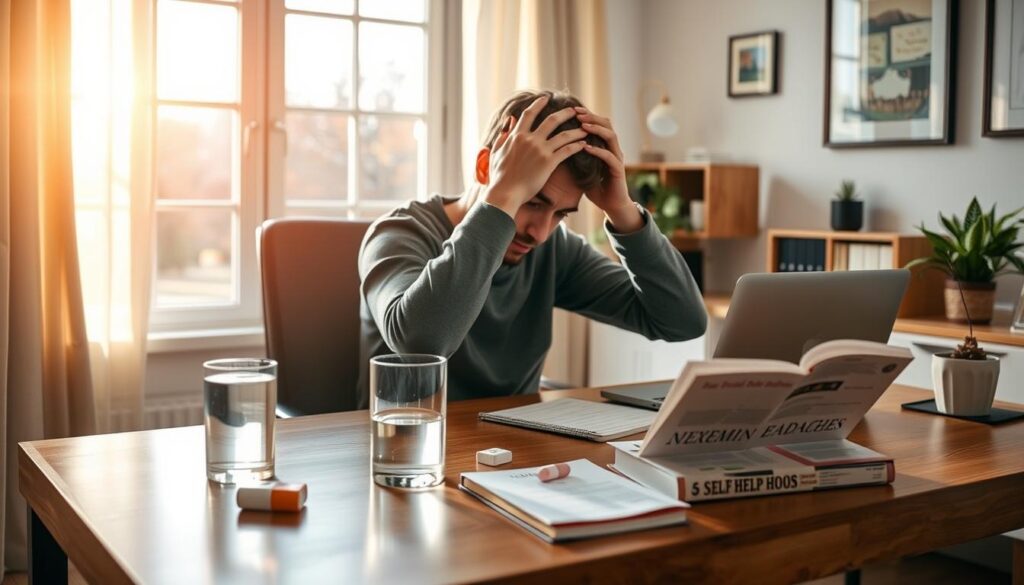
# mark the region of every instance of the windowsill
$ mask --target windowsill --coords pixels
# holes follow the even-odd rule
[[[264,329],[260,325],[250,327],[241,327],[187,330],[168,332],[150,333],[147,338],[147,353],[152,354],[244,347],[264,346]]]

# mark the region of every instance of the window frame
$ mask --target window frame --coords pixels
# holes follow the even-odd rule
[[[273,125],[278,120],[284,123],[284,1],[180,0],[196,3],[232,6],[239,8],[240,82],[238,127],[233,141],[241,163],[234,171],[238,179],[236,203],[157,199],[154,171],[152,189],[155,215],[159,209],[237,207],[237,221],[233,222],[233,268],[236,280],[235,303],[171,307],[156,306],[156,245],[154,249],[149,339],[151,353],[192,349],[200,338],[204,348],[250,346],[262,341],[262,295],[257,256],[257,227],[267,218],[285,216],[283,180],[286,135]],[[358,106],[358,22],[381,22],[423,27],[425,38],[425,111],[421,114],[366,112],[375,115],[424,120],[427,134],[420,160],[424,174],[417,200],[439,190],[442,179],[446,111],[443,102],[445,82],[444,0],[426,0],[425,22],[415,23],[359,16],[356,0],[353,15],[340,17],[353,21],[353,113],[363,113]],[[353,216],[362,210],[381,214],[402,202],[390,201],[352,202],[352,193],[347,201],[309,208],[309,215]],[[359,181],[358,116],[353,116],[349,131],[350,144],[349,167]],[[154,131],[151,163],[156,170],[156,138],[157,105],[181,100],[158,100],[154,73],[150,113]],[[157,0],[152,0],[153,49],[151,67],[156,73]]]

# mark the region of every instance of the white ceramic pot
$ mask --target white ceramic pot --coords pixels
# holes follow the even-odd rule
[[[704,202],[701,200],[691,200],[689,204],[690,220],[693,231],[702,231],[705,225],[704,218]]]
[[[989,414],[994,398],[999,372],[999,359],[989,355],[986,360],[951,359],[948,353],[932,355],[932,376],[936,402],[938,410],[943,413],[965,416],[983,416]]]

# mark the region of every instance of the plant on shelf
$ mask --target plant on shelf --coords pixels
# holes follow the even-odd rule
[[[857,199],[856,185],[853,180],[846,179],[841,181],[840,187],[835,193],[835,200],[831,202],[831,228],[838,231],[856,231],[862,228],[863,222],[863,201]]]
[[[854,180],[842,180],[839,188],[835,194],[837,200],[842,201],[850,201],[855,200],[857,196],[855,184]]]
[[[670,238],[677,229],[692,231],[692,225],[684,210],[684,201],[678,190],[663,185],[659,182],[656,174],[650,173],[641,173],[631,177],[629,183],[630,192],[635,200],[650,211],[655,223],[660,231]]]
[[[962,284],[957,280],[957,289],[968,327],[968,335],[964,337],[964,342],[951,351],[937,353],[932,356],[932,375],[937,409],[942,413],[966,416],[984,416],[990,412],[994,398],[997,384],[1000,364],[996,357],[987,355],[984,349],[979,346],[973,330],[973,321]],[[953,267],[950,262],[946,267],[951,271]]]
[[[1022,209],[997,217],[995,204],[987,214],[983,212],[977,198],[973,198],[962,221],[955,214],[948,218],[940,213],[939,218],[946,231],[945,235],[929,230],[922,224],[918,229],[927,237],[933,249],[932,255],[912,260],[906,267],[923,266],[941,270],[947,275],[945,290],[945,308],[947,319],[958,322],[968,322],[968,314],[973,315],[973,324],[988,324],[992,319],[996,286],[995,277],[1012,273],[1024,274],[1024,259],[1016,254],[1024,243],[1018,241],[1019,227],[1024,221],[1016,221]]]

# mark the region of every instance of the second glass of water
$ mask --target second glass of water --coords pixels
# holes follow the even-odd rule
[[[445,357],[423,354],[391,354],[370,359],[371,428],[372,476],[377,484],[389,487],[406,488],[427,488],[441,484],[444,480],[447,361]]]
[[[210,480],[224,484],[268,479],[274,476],[275,450],[274,425],[277,400],[277,362],[269,359],[251,358],[232,358],[204,362],[204,417],[206,436],[207,475]]]

